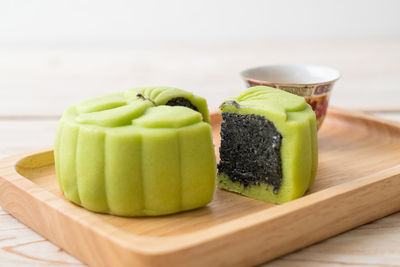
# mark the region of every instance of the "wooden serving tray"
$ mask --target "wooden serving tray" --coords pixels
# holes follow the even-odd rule
[[[305,197],[278,206],[217,189],[214,201],[205,208],[168,216],[140,218],[125,218],[89,212],[67,201],[58,188],[54,167],[53,152],[46,149],[4,158],[0,163],[0,205],[22,222],[84,262],[94,266],[211,266],[220,265],[235,266],[252,265],[264,262],[327,238],[352,228],[400,210],[400,124],[385,121],[360,113],[331,108],[319,133],[319,167],[316,181]],[[218,155],[220,116],[215,113],[211,115],[216,151]]]

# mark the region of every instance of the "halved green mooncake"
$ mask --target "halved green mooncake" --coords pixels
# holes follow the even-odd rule
[[[182,90],[165,87],[133,89],[84,101],[68,108],[64,113],[58,125],[54,147],[56,171],[59,185],[65,196],[71,201],[92,211],[127,216],[162,215],[196,208],[206,205],[212,200],[215,184],[216,165],[207,105],[204,99]]]
[[[218,165],[218,187],[224,189],[239,193],[249,197],[274,203],[283,203],[301,197],[312,184],[315,178],[318,163],[316,118],[312,109],[303,98],[278,89],[262,86],[256,86],[245,90],[237,97],[228,99],[220,107],[223,119],[221,130],[220,161]]]

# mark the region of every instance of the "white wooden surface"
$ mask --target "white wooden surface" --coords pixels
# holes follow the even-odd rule
[[[0,46],[0,157],[52,144],[54,131],[58,118],[65,107],[81,99],[104,93],[123,90],[130,87],[146,85],[169,85],[191,90],[208,98],[211,108],[216,108],[225,97],[235,94],[245,87],[237,73],[247,67],[263,64],[282,63],[316,63],[334,66],[342,72],[343,76],[334,89],[331,104],[341,107],[373,111],[378,115],[388,119],[400,120],[400,39],[366,40],[327,40],[299,41],[295,43],[279,41],[245,45],[185,46],[137,46],[133,44],[126,44],[115,47],[103,45],[81,47],[24,47]],[[264,266],[400,266],[400,212],[283,257]],[[0,209],[0,266],[60,266],[83,265],[79,261],[35,233],[16,220],[5,211]]]

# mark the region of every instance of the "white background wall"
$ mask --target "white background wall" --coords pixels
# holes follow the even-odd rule
[[[106,44],[180,42],[246,42],[252,40],[261,40],[295,38],[332,38],[400,36],[400,1],[396,0],[291,0],[203,0],[195,1],[173,0],[164,1],[146,0],[137,1],[119,0],[58,0],[0,0],[0,44],[73,44],[102,43]]]
[[[391,96],[398,91],[400,80],[400,0],[264,0],[200,0],[196,1],[172,0],[159,1],[151,0],[0,0],[0,116],[27,115],[59,115],[65,107],[83,99],[132,87],[156,85],[168,85],[192,91],[207,98],[211,108],[216,108],[226,97],[234,95],[244,89],[244,84],[238,73],[245,68],[268,64],[291,63],[312,63],[336,67],[343,75],[335,87],[330,103],[337,106],[356,109],[400,108],[399,99]]]

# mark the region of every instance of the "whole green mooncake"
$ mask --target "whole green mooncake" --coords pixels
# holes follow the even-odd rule
[[[71,201],[92,211],[127,216],[163,215],[201,207],[209,203],[212,199],[215,185],[216,165],[207,105],[204,99],[182,90],[165,87],[133,89],[84,101],[70,107],[64,112],[57,129],[54,148],[56,171],[59,185],[65,196]]]
[[[237,97],[228,99],[220,107],[223,119],[221,130],[220,161],[218,165],[218,187],[224,189],[239,193],[249,197],[274,203],[283,203],[301,197],[312,184],[315,179],[318,161],[317,132],[315,114],[304,98],[286,92],[281,90],[263,86],[256,86],[245,90]]]

